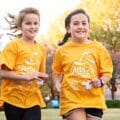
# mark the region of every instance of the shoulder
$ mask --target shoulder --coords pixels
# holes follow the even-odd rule
[[[101,53],[109,53],[109,51],[106,47],[102,42],[94,41],[94,45],[96,45],[91,47],[95,47],[98,52]]]
[[[16,38],[12,39],[9,43],[11,44],[20,43],[20,38]]]
[[[72,42],[68,42],[64,44],[65,45],[60,46],[59,45],[57,49],[61,51],[62,50],[67,50],[68,47],[69,49],[72,45]]]
[[[20,45],[20,39],[18,38],[14,38],[16,39],[13,39],[7,43],[5,47],[4,46],[4,50],[6,48],[14,48]]]
[[[105,47],[102,42],[97,41],[93,41],[93,46],[95,46],[100,49],[105,48]]]
[[[45,45],[41,43],[36,41],[36,44],[38,48],[44,51],[46,51],[46,49]]]

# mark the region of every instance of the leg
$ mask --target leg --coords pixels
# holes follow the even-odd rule
[[[39,106],[35,106],[30,108],[25,109],[23,120],[41,120],[41,108]]]
[[[84,110],[85,109],[76,109],[71,111],[70,111],[66,117],[66,119],[64,120],[86,120],[86,114]]]
[[[7,119],[8,120],[21,120],[23,115],[23,110],[24,109],[18,108],[7,103],[4,103],[4,107],[5,115]]]
[[[101,120],[103,119],[95,116],[87,115],[87,120]]]
[[[87,120],[102,120],[103,113],[102,109],[92,108],[86,108],[85,110],[87,115],[85,116],[87,116]]]

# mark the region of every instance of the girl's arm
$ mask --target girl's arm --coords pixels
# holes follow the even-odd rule
[[[28,80],[26,81],[35,80],[40,80],[38,81],[44,80],[48,78],[48,75],[45,73],[39,73],[41,72],[36,73],[33,75],[21,75],[9,70],[0,70],[0,75],[2,79],[16,80]]]
[[[55,89],[59,92],[61,91],[61,84],[63,76],[62,74],[53,73],[52,78]]]

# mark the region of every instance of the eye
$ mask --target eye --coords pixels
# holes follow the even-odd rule
[[[86,25],[87,23],[86,22],[82,22],[82,25]]]
[[[34,22],[34,25],[38,25],[39,23],[38,22]]]
[[[31,22],[27,22],[24,24],[29,25],[31,24]]]
[[[73,25],[79,25],[79,22],[74,22]]]

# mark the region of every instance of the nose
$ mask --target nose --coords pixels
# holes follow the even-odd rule
[[[35,24],[31,24],[31,28],[35,28]]]
[[[82,23],[79,23],[78,27],[80,28],[84,28],[83,27]]]

